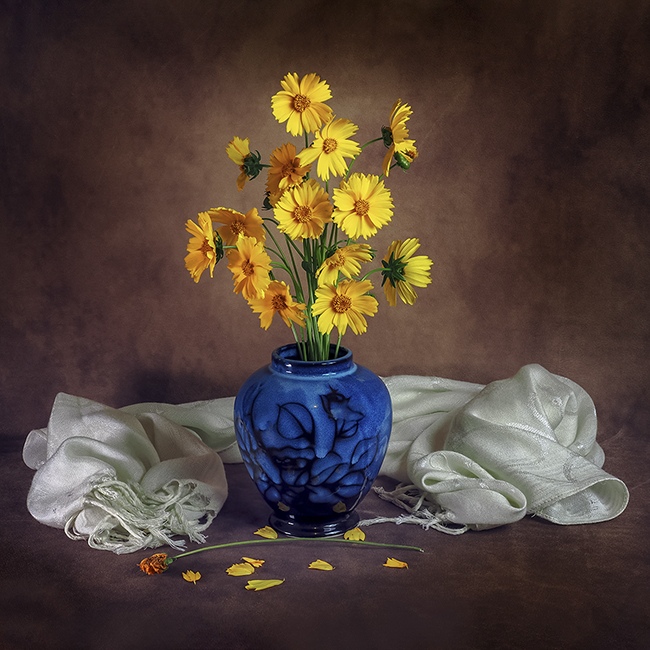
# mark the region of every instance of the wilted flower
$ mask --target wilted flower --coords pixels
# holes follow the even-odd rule
[[[157,553],[142,560],[138,565],[142,571],[148,575],[160,574],[167,570],[173,559],[169,559],[166,553]]]

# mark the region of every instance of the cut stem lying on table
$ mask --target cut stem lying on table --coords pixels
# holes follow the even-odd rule
[[[229,548],[248,545],[275,543],[308,542],[316,542],[335,543],[361,546],[386,548],[424,552],[423,548],[406,545],[334,538],[315,538],[287,537],[287,538],[248,540],[231,542],[203,547],[169,557],[164,553],[158,553],[141,561],[139,565],[142,571],[148,574],[163,573],[175,560],[205,551]]]

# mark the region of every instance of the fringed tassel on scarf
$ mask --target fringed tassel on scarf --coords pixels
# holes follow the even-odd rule
[[[436,504],[428,500],[426,493],[421,492],[416,486],[400,484],[396,489],[390,492],[379,486],[373,487],[374,492],[382,499],[391,503],[407,511],[408,515],[401,515],[397,517],[378,517],[361,521],[358,526],[367,526],[379,523],[411,524],[419,525],[426,530],[434,529],[449,535],[459,535],[464,533],[470,528],[466,525],[460,525],[450,522],[446,519],[445,514]]]
[[[76,529],[78,513],[68,520],[65,527],[66,535],[72,539],[86,539],[92,548],[111,551],[120,554],[167,545],[179,550],[185,548],[185,540],[173,540],[173,535],[187,535],[192,542],[203,543],[207,539],[201,532],[209,527],[217,513],[206,509],[209,503],[208,499],[198,491],[196,483],[191,481],[172,481],[153,494],[147,494],[136,484],[129,484],[116,480],[110,480],[97,485],[86,495],[85,504],[106,514],[95,526],[90,534],[82,534]]]

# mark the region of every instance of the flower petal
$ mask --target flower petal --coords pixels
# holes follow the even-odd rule
[[[196,584],[197,581],[201,578],[201,574],[199,572],[195,572],[190,570],[187,571],[182,573],[182,575],[183,579],[189,582]]]
[[[261,528],[253,533],[267,539],[278,539],[278,534],[274,529],[269,526],[264,526],[266,527]]]
[[[353,528],[353,529],[346,531],[343,537],[347,540],[360,541],[364,541],[366,537],[365,532],[358,527]]]
[[[325,561],[321,560],[317,560],[310,563],[308,567],[310,569],[325,571],[330,571],[335,568],[329,563]]]
[[[270,588],[282,584],[284,581],[284,579],[266,579],[264,580],[249,580],[245,588],[248,590],[258,591]]]
[[[256,568],[260,568],[265,562],[265,560],[251,558],[249,557],[242,557],[242,561],[246,562]]]
[[[242,563],[237,563],[232,565],[226,569],[226,574],[233,576],[239,576],[250,575],[255,572],[255,567],[247,562]]]
[[[408,564],[405,562],[389,557],[385,563],[382,565],[384,566],[392,568],[404,568],[408,569]]]

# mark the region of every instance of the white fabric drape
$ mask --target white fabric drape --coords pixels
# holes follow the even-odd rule
[[[590,396],[574,382],[550,373],[539,365],[526,365],[512,378],[483,385],[432,377],[397,376],[384,379],[393,400],[393,431],[381,473],[409,485],[391,500],[404,503],[418,496],[417,517],[424,513],[435,521],[478,529],[504,525],[531,513],[559,524],[597,523],[618,516],[628,504],[628,491],[623,482],[603,471],[604,453],[596,441],[596,413]],[[223,462],[242,462],[235,442],[232,412],[234,397],[177,405],[150,403],[114,409],[83,398],[60,393],[55,399],[48,427],[30,432],[23,449],[24,463],[36,470],[27,502],[30,513],[40,522],[65,530],[70,537],[87,539],[91,546],[122,553],[165,544],[180,545],[173,535],[186,535],[194,541],[204,541],[202,533],[217,515],[228,494]]]

